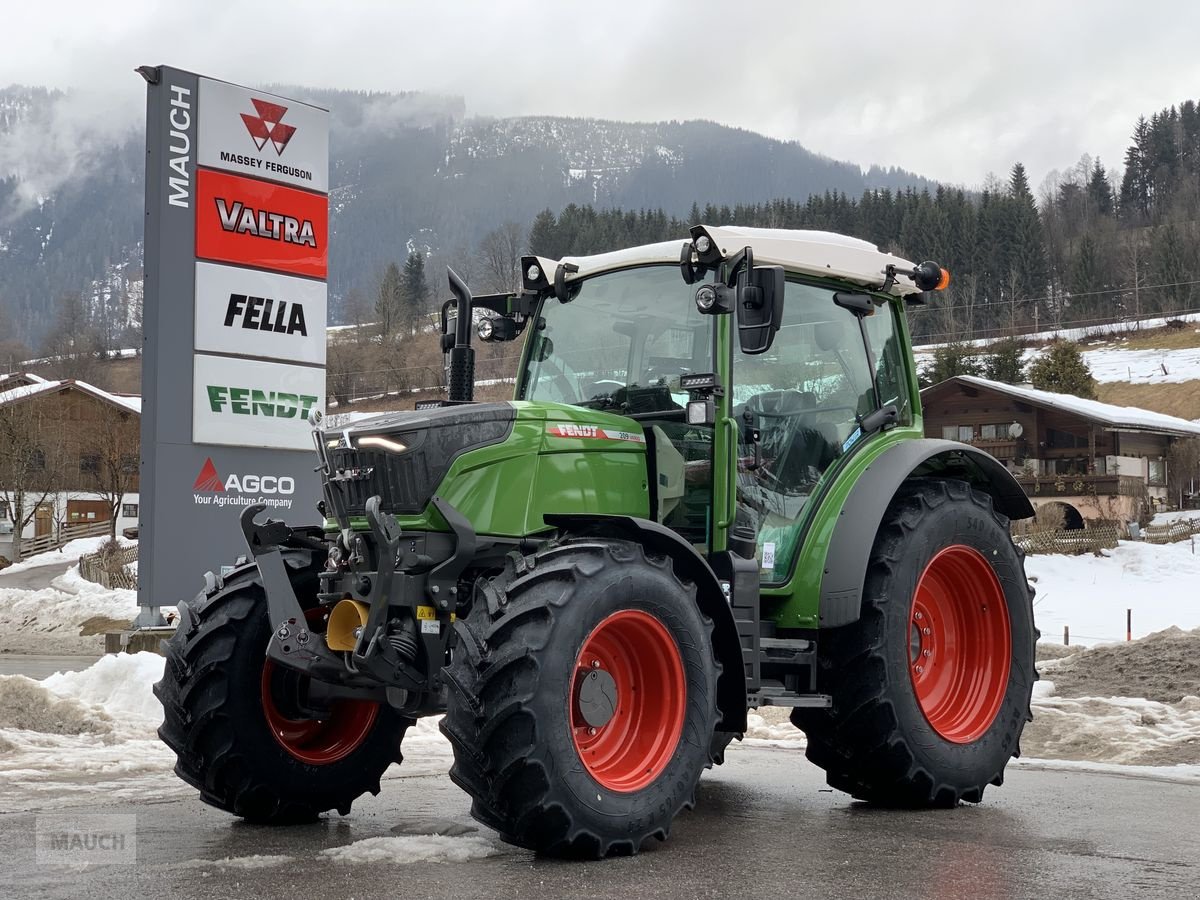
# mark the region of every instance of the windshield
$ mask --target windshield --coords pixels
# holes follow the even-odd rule
[[[521,381],[519,399],[553,401],[613,410],[633,415],[683,409],[688,394],[678,388],[683,374],[712,372],[712,316],[701,316],[694,303],[695,286],[685,284],[676,265],[633,268],[609,273],[583,281],[573,299],[565,304],[549,298],[540,310],[544,327],[533,332],[528,360]]]

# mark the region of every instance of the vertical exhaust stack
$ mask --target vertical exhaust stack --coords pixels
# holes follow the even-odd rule
[[[450,350],[448,384],[449,400],[453,402],[469,402],[473,400],[475,350],[470,344],[472,317],[472,296],[469,288],[451,267],[446,267],[450,289],[457,303],[455,342]]]

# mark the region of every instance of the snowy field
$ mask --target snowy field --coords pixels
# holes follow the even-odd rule
[[[1125,349],[1119,340],[1110,341],[1093,340],[1084,343],[1082,356],[1096,381],[1102,383],[1124,382],[1134,384],[1157,384],[1182,383],[1200,379],[1200,348],[1158,349]],[[922,368],[932,362],[934,345],[915,348],[914,354],[918,368]],[[1022,359],[1027,366],[1041,354],[1043,348],[1035,347],[1023,350]],[[992,341],[971,341],[973,345],[984,348]]]

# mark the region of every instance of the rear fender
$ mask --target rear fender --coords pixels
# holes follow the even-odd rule
[[[616,535],[638,543],[651,552],[665,555],[672,559],[676,573],[680,578],[692,581],[697,587],[697,604],[701,612],[713,621],[713,652],[722,668],[718,683],[718,700],[722,717],[717,727],[721,731],[740,734],[746,731],[746,686],[742,649],[734,618],[718,579],[706,560],[680,535],[653,521],[629,516],[548,514],[543,517],[547,524],[573,535],[590,536]]]
[[[883,516],[901,484],[911,477],[951,478],[966,481],[976,489],[991,496],[995,509],[1011,519],[1022,519],[1034,516],[1034,508],[1013,475],[994,457],[975,447],[947,440],[919,439],[896,443],[864,470],[843,506],[827,550],[820,591],[819,625],[823,628],[848,624],[859,619],[862,603],[862,589],[874,540]]]

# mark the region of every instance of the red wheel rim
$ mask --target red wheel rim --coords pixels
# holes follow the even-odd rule
[[[1009,614],[1001,583],[985,556],[970,546],[954,545],[939,551],[930,561],[917,582],[910,614],[909,667],[915,693],[926,720],[943,739],[956,743],[969,743],[981,737],[995,720],[1006,694],[1011,662],[1011,640]]]
[[[652,783],[665,769],[676,751],[682,734],[686,705],[686,679],[678,645],[661,620],[642,610],[623,610],[607,617],[595,627],[584,642],[577,659],[569,703],[574,744],[582,762],[593,778],[606,789],[621,793],[637,791]],[[587,724],[580,703],[582,681],[598,671],[610,675],[615,692],[615,707],[609,720],[598,727]]]
[[[343,759],[360,746],[370,733],[380,709],[377,703],[361,700],[336,700],[330,706],[330,715],[323,719],[302,719],[289,717],[279,706],[275,697],[294,689],[295,680],[307,677],[290,671],[266,658],[261,679],[261,699],[267,726],[276,741],[294,758],[312,765],[327,765]],[[324,628],[328,611],[322,608],[305,611],[311,629]]]

